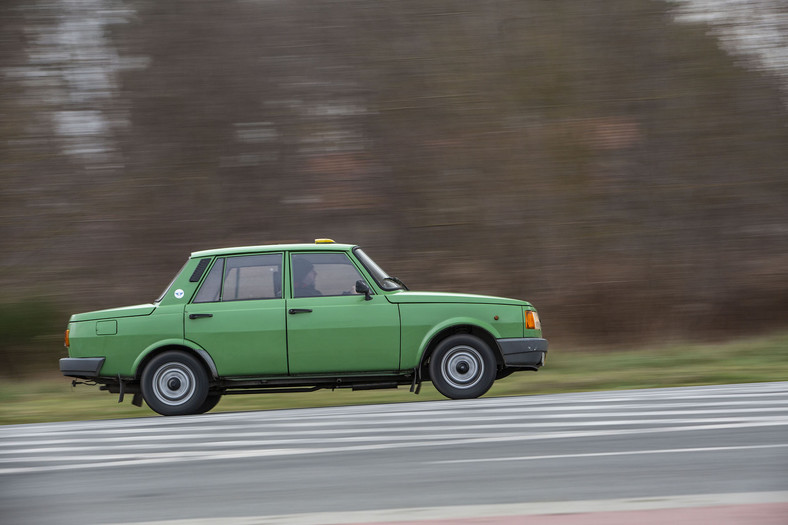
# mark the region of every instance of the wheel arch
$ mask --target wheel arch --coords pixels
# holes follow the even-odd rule
[[[476,324],[464,322],[444,327],[430,336],[423,350],[419,364],[419,372],[422,378],[426,379],[430,379],[429,366],[429,361],[432,354],[440,343],[440,342],[453,335],[458,334],[469,334],[477,337],[487,344],[493,352],[495,356],[497,366],[500,371],[504,364],[502,353],[494,335],[488,330]]]
[[[140,379],[143,371],[148,362],[155,357],[165,352],[174,350],[181,351],[195,356],[204,367],[210,379],[214,380],[218,378],[218,372],[215,363],[207,351],[195,344],[185,340],[179,339],[159,341],[145,349],[136,359],[132,368],[133,375],[135,379]]]

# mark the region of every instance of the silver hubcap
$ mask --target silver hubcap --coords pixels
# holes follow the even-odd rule
[[[196,385],[196,381],[193,372],[186,366],[179,363],[167,363],[156,370],[152,384],[154,393],[157,399],[163,403],[172,406],[177,406],[188,402],[192,397],[195,391]]]
[[[458,346],[451,349],[445,356],[441,364],[443,376],[450,385],[456,388],[465,389],[470,388],[477,384],[480,380],[483,372],[484,366],[482,358],[477,350],[469,346]]]

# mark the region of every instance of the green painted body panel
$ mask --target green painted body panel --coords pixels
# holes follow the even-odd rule
[[[132,374],[128,377],[138,376],[141,371],[140,367],[145,359],[151,354],[163,348],[174,347],[183,347],[188,348],[197,352],[205,352],[202,348],[190,341],[179,338],[175,338],[169,339],[158,340],[143,350],[137,357],[132,365]]]
[[[156,305],[152,304],[139,305],[102,310],[72,315],[70,321],[84,321],[101,320],[150,315],[156,309]]]
[[[465,304],[488,304],[517,305],[530,308],[534,308],[528,302],[514,299],[481,295],[451,293],[427,292],[395,291],[387,295],[388,299],[393,303],[436,304],[458,303]]]
[[[186,339],[195,343],[207,351],[216,365],[218,373],[222,376],[262,376],[287,374],[287,351],[285,325],[285,301],[281,299],[237,301],[191,304],[186,307],[184,317]],[[214,317],[190,319],[189,314],[210,314]]]
[[[308,374],[350,372],[399,371],[400,330],[399,309],[380,295],[373,296],[372,300],[366,301],[362,295],[319,297],[288,299],[287,309],[308,309],[312,312],[288,314],[287,320],[288,346],[291,374]]]
[[[518,304],[454,303],[432,303],[401,304],[400,309],[402,328],[402,369],[408,369],[418,365],[424,352],[435,335],[446,329],[458,326],[473,326],[485,330],[495,338],[507,338],[524,337],[523,307]]]
[[[76,321],[72,320],[69,324],[71,346],[69,353],[71,357],[107,357],[100,372],[101,376],[115,376],[130,377],[134,375],[134,364],[141,352],[160,341],[170,339],[183,339],[183,305],[171,305],[155,307],[150,315],[113,318],[117,321],[117,333],[105,335],[97,334],[97,325],[105,324],[105,321],[97,320]]]
[[[157,304],[160,306],[181,305],[181,307],[191,301],[192,298],[199,286],[200,282],[191,282],[190,278],[202,259],[207,257],[194,257],[189,259],[181,271],[172,282]]]
[[[113,320],[101,320],[96,322],[96,335],[117,335],[117,320],[111,319]]]
[[[524,310],[534,310],[530,303],[520,300],[479,295],[384,290],[356,257],[351,244],[294,244],[208,250],[193,253],[162,296],[155,303],[76,314],[70,318],[70,357],[106,357],[99,377],[139,377],[141,365],[147,356],[165,347],[179,346],[197,352],[223,378],[361,374],[394,374],[408,371],[419,365],[423,355],[437,334],[457,326],[470,326],[487,332],[494,338],[541,337],[541,330],[524,330]],[[213,302],[193,303],[195,296],[217,257],[281,253],[281,288],[270,299],[228,300],[224,295]],[[292,298],[291,255],[308,252],[345,253],[369,286],[371,301],[358,294]]]

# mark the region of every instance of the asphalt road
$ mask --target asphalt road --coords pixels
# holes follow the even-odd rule
[[[474,520],[492,516],[510,516],[496,523],[520,523],[518,516],[587,512],[615,512],[678,508],[742,507],[745,516],[759,510],[779,520],[759,523],[788,523],[788,382],[686,388],[621,391],[313,409],[214,414],[199,416],[0,426],[0,524],[134,523],[205,518],[201,523],[358,523],[445,519],[441,523],[493,523]]]

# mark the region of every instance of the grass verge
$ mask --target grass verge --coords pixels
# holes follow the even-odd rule
[[[539,373],[521,372],[497,382],[486,397],[602,390],[682,386],[773,381],[788,381],[788,333],[717,344],[674,344],[613,351],[561,348],[551,348],[545,367]],[[123,404],[117,404],[117,396],[99,391],[97,387],[78,386],[72,389],[69,379],[58,376],[33,380],[6,380],[0,383],[0,424],[10,424],[152,416],[157,415],[145,406],[138,408],[130,405],[130,395]],[[220,412],[421,401],[443,399],[429,383],[424,383],[420,396],[412,395],[405,386],[395,390],[369,391],[323,390],[312,393],[243,395],[225,396],[213,412]]]

